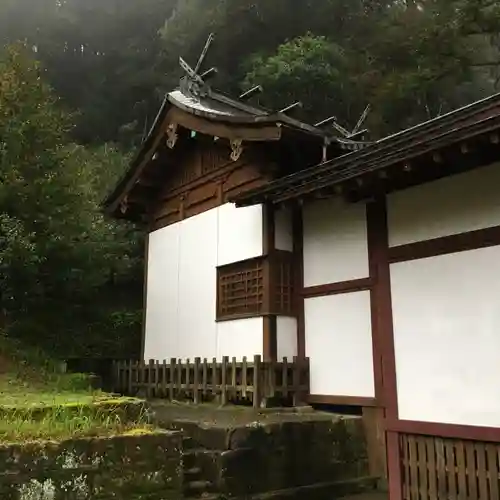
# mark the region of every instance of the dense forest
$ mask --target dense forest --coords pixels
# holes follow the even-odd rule
[[[372,109],[367,122],[373,139],[438,115],[496,91],[500,77],[500,2],[491,0],[1,0],[0,13],[0,330],[5,334],[25,339],[60,356],[132,356],[138,348],[142,305],[142,236],[139,228],[105,219],[100,208],[102,199],[120,175],[151,124],[164,93],[176,85],[180,73],[178,56],[194,62],[210,32],[217,34],[207,61],[219,70],[213,85],[233,95],[257,83],[264,87],[260,103],[275,110],[300,99],[304,104],[298,117],[313,122],[334,114],[346,127],[353,127],[367,103]]]

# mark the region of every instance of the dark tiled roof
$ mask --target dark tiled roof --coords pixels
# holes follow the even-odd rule
[[[500,93],[492,96],[395,134],[316,166],[296,173],[275,181],[263,187],[248,192],[231,200],[240,205],[248,205],[266,202],[276,203],[300,197],[345,181],[350,180],[420,155],[430,149],[435,150],[465,139],[500,128]]]

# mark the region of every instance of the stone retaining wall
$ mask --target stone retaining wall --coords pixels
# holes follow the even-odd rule
[[[365,433],[362,419],[358,417],[344,417],[312,411],[289,413],[279,411],[262,413],[237,409],[232,412],[228,409],[208,409],[192,406],[177,406],[158,402],[152,404],[155,423],[163,428],[182,430],[184,434],[184,460],[186,471],[195,470],[206,485],[205,493],[234,498],[270,498],[292,498],[331,499],[375,488],[378,478],[370,477]]]
[[[182,498],[181,434],[176,432],[160,432],[151,434],[119,436],[115,437],[72,440],[59,443],[33,443],[0,446],[0,500],[102,500],[115,499],[138,500],[174,500]]]

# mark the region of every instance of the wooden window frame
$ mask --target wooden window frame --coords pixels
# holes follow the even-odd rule
[[[256,317],[263,315],[265,304],[265,268],[263,259],[260,257],[236,262],[217,267],[217,294],[216,321],[226,321],[236,319]]]
[[[217,282],[216,321],[221,322],[254,317],[275,316],[281,316],[296,317],[296,289],[293,268],[293,253],[275,250],[266,255],[240,261],[217,267]],[[227,303],[233,300],[233,304]]]

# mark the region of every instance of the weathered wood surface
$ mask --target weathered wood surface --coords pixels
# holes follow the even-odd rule
[[[224,356],[220,364],[215,358],[211,360],[196,358],[193,362],[189,360],[171,359],[169,363],[165,360],[161,362],[152,360],[148,363],[136,361],[115,362],[113,371],[114,377],[113,390],[122,394],[135,395],[142,393],[149,398],[159,398],[178,401],[189,400],[196,404],[216,398],[221,405],[231,402],[251,402],[255,408],[266,406],[271,399],[287,400],[295,406],[300,406],[305,402],[309,393],[309,360],[296,358],[291,363],[285,357],[282,362],[263,362],[260,356],[255,356],[251,363],[245,357],[241,362]]]
[[[443,499],[458,500],[500,500],[499,492],[500,488],[500,448],[499,444],[457,439],[449,439],[407,434],[401,434],[400,443],[403,482],[402,487],[404,500],[439,500]]]

